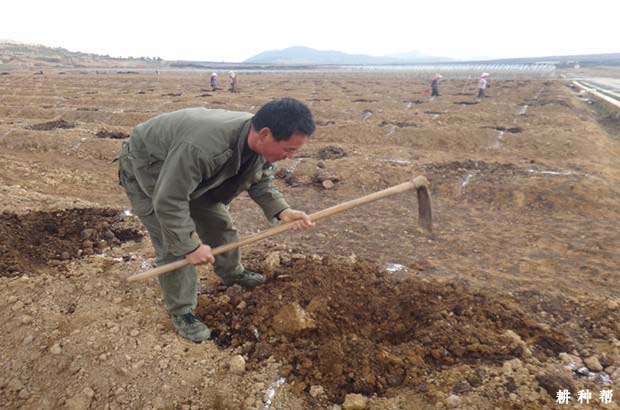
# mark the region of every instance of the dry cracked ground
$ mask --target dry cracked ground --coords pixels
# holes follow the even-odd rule
[[[0,408],[15,409],[487,409],[618,408],[620,401],[620,292],[617,288],[620,240],[620,122],[618,113],[580,93],[562,78],[493,77],[488,98],[476,99],[473,79],[444,77],[438,99],[423,93],[430,81],[407,74],[269,73],[239,76],[239,94],[210,90],[206,73],[73,72],[13,72],[0,75],[0,380]],[[295,97],[311,105],[318,131],[296,159],[280,163],[276,182],[294,207],[313,212],[395,185],[422,173],[432,182],[434,233],[417,228],[417,203],[413,193],[403,193],[320,221],[314,230],[280,235],[243,248],[245,264],[268,275],[268,284],[252,291],[222,287],[208,267],[200,267],[201,288],[197,312],[213,329],[213,341],[198,345],[175,336],[155,279],[128,283],[125,278],[153,266],[151,244],[117,184],[115,156],[135,125],[159,113],[192,106],[255,112],[267,100],[285,96]],[[269,228],[257,207],[244,194],[230,205],[242,239]],[[557,404],[556,395],[561,389],[571,393],[570,405]],[[612,390],[611,404],[604,404],[599,394]]]

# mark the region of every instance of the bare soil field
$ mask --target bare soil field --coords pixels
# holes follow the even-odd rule
[[[431,82],[401,74],[240,74],[238,94],[210,90],[207,74],[11,72],[0,78],[0,409],[493,409],[620,408],[620,167],[620,121],[616,112],[591,101],[560,79],[492,78],[487,98],[477,100],[474,80],[444,78],[436,99],[422,92]],[[276,181],[292,206],[310,213],[395,185],[421,174],[430,179],[433,198],[434,233],[417,228],[417,204],[414,193],[403,193],[320,221],[314,230],[282,234],[242,249],[244,264],[269,276],[266,285],[253,290],[222,286],[208,266],[200,268],[201,287],[197,312],[213,330],[213,341],[196,345],[175,335],[155,279],[128,283],[126,277],[154,266],[150,242],[118,184],[115,157],[134,125],[160,113],[193,106],[255,112],[265,101],[287,95],[307,102],[314,114],[318,130],[296,159],[280,162]],[[246,194],[230,205],[242,239],[269,228],[261,212]],[[570,405],[556,401],[560,389],[571,393]],[[607,404],[600,393],[614,392]]]

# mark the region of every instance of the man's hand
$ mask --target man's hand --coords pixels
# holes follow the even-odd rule
[[[303,211],[295,210],[288,208],[279,213],[278,217],[282,221],[286,223],[295,221],[291,226],[290,230],[296,231],[300,231],[305,229],[310,228],[315,226],[315,222],[311,221],[310,217]]]
[[[185,259],[192,264],[196,265],[208,263],[213,264],[215,261],[214,257],[212,253],[212,249],[207,245],[201,244],[198,248],[189,254],[185,255]]]

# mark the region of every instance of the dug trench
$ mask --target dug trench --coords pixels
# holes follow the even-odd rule
[[[108,208],[76,208],[52,212],[34,212],[22,215],[5,212],[0,214],[0,271],[2,276],[17,276],[24,272],[36,270],[43,266],[51,266],[60,265],[63,261],[101,253],[109,246],[117,246],[124,242],[142,239],[143,235],[136,224],[135,218],[126,218],[121,211]]]
[[[570,339],[564,334],[537,323],[522,311],[514,301],[471,289],[463,284],[433,282],[405,272],[390,272],[370,262],[348,262],[326,256],[322,258],[287,259],[268,274],[268,284],[249,291],[238,286],[210,288],[199,296],[198,315],[211,327],[214,341],[223,348],[235,348],[247,357],[249,368],[259,368],[262,362],[272,356],[283,364],[280,372],[295,393],[309,392],[312,386],[322,386],[330,402],[342,403],[348,393],[358,393],[368,396],[388,396],[404,388],[424,392],[434,375],[452,366],[470,364],[502,365],[506,360],[533,356],[544,362],[572,348]]]

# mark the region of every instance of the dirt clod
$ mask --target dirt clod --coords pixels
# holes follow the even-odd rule
[[[569,390],[573,395],[576,390],[573,380],[564,376],[556,375],[550,375],[542,374],[536,376],[536,379],[540,385],[540,386],[544,388],[551,397],[555,398],[558,391],[565,389]]]

